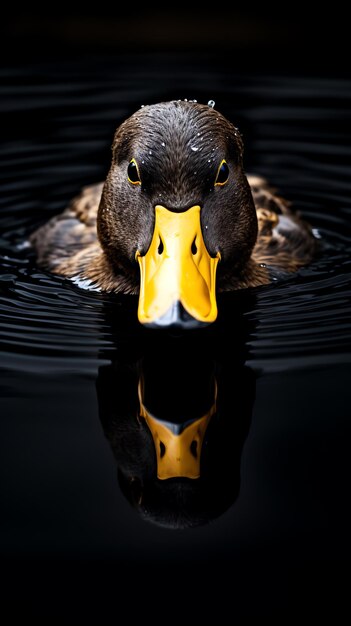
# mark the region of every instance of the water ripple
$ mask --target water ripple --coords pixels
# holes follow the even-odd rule
[[[18,72],[15,86],[4,72],[0,110],[15,130],[13,134],[6,133],[0,151],[1,176],[0,221],[0,333],[1,349],[0,366],[44,373],[63,370],[93,374],[110,349],[115,349],[116,337],[106,316],[106,310],[112,311],[121,340],[126,341],[135,328],[136,298],[110,296],[82,290],[71,282],[38,270],[31,252],[18,246],[35,227],[63,208],[82,186],[102,180],[108,168],[113,130],[121,120],[142,104],[176,96],[174,92],[182,82],[176,74],[164,81],[167,86],[154,92],[150,73],[150,84],[140,82],[141,70],[131,77],[107,64],[102,74],[96,70],[90,75],[73,66],[62,68],[53,83],[44,65],[40,68],[41,81],[28,87],[25,73]],[[339,364],[351,361],[351,331],[350,308],[351,295],[350,226],[350,137],[346,125],[350,120],[351,89],[349,82],[338,80],[252,76],[228,80],[225,73],[214,75],[211,91],[219,108],[241,128],[246,142],[246,169],[267,177],[293,204],[321,235],[321,250],[317,260],[293,277],[280,283],[252,290],[253,302],[245,314],[253,326],[248,340],[249,362],[258,371],[271,372]],[[209,78],[197,73],[196,93],[184,94],[207,103]],[[39,68],[33,68],[33,75],[39,75]]]

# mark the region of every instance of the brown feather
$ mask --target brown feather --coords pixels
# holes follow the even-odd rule
[[[90,281],[90,286],[109,292],[138,293],[138,268],[131,251],[142,247],[141,239],[150,237],[153,227],[147,212],[139,212],[136,217],[121,209],[120,221],[116,223],[117,192],[121,195],[126,207],[130,206],[127,194],[136,192],[125,188],[116,177],[116,169],[128,152],[129,142],[138,142],[138,135],[143,116],[151,114],[138,112],[124,123],[117,131],[113,147],[114,155],[110,172],[106,182],[84,188],[63,213],[53,218],[31,235],[30,241],[36,251],[39,264],[54,273],[78,280]],[[290,210],[289,203],[278,195],[263,178],[251,175],[247,177],[256,211],[257,224],[248,185],[241,164],[243,146],[239,133],[223,116],[201,105],[192,104],[194,111],[189,108],[190,103],[166,103],[174,117],[173,124],[178,124],[185,135],[190,132],[187,126],[187,115],[197,115],[198,123],[204,136],[212,133],[212,123],[216,120],[217,144],[224,133],[223,146],[231,133],[232,151],[237,151],[237,187],[235,193],[236,213],[224,213],[216,209],[211,195],[212,209],[206,216],[208,245],[216,246],[215,225],[219,224],[222,237],[219,243],[219,250],[234,250],[233,259],[219,264],[218,277],[219,290],[224,291],[263,285],[271,282],[271,273],[275,270],[290,273],[309,263],[315,254],[316,242],[308,224]],[[177,165],[182,151],[189,151],[192,139],[187,137],[183,140],[180,132],[177,143],[164,151],[166,161],[163,185],[167,184],[167,171],[175,171],[188,204],[193,202],[192,187],[188,187],[185,164]],[[180,189],[173,186],[171,195],[177,205],[182,206]],[[163,138],[161,124],[150,134],[160,142]],[[167,141],[171,144],[172,128],[166,115]],[[164,163],[158,153],[158,167],[161,172]],[[177,164],[172,164],[173,152],[177,151]],[[153,105],[158,107],[158,113],[163,111],[162,105]],[[206,135],[206,123],[210,129]]]
[[[71,278],[79,277],[83,280],[88,280],[103,291],[111,292],[138,293],[138,285],[128,277],[116,272],[106,257],[98,241],[96,229],[97,214],[102,188],[102,183],[85,189],[62,214],[53,218],[33,234],[30,239],[37,252],[39,264],[54,273]],[[287,201],[276,195],[273,189],[269,187],[264,179],[253,176],[248,176],[258,218],[258,237],[250,261],[245,267],[245,272],[239,276],[223,276],[222,291],[268,284],[270,280],[268,273],[260,264],[288,272],[294,272],[311,261],[315,252],[315,242],[309,226],[289,210]],[[285,235],[279,232],[279,215],[285,215],[291,228]]]

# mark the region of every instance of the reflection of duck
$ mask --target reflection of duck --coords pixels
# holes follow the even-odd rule
[[[157,333],[153,336],[152,351],[145,353],[137,362],[131,363],[128,349],[125,362],[121,354],[109,365],[100,367],[97,386],[100,419],[118,465],[119,484],[125,496],[144,519],[171,528],[189,527],[206,523],[220,515],[232,505],[238,495],[240,480],[240,463],[243,444],[249,428],[255,385],[254,373],[242,364],[242,350],[225,358],[225,348],[216,360],[218,342],[215,336],[204,345],[203,338],[196,333],[178,337],[164,336]],[[162,354],[167,356],[167,362],[163,361]]]
[[[79,284],[114,292],[139,293],[139,315],[140,322],[155,325],[168,325],[174,323],[185,327],[210,322],[216,318],[216,273],[218,264],[217,290],[226,291],[269,283],[274,274],[292,272],[311,260],[314,250],[314,241],[309,227],[289,210],[287,202],[276,195],[263,179],[245,176],[242,163],[243,143],[238,130],[212,107],[189,101],[174,101],[141,108],[118,128],[114,139],[111,169],[104,184],[86,188],[64,213],[53,219],[32,235],[31,240],[37,251],[39,262],[55,273],[76,279]]]

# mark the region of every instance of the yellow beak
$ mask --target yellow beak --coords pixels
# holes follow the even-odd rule
[[[161,480],[178,477],[185,477],[191,479],[196,479],[200,477],[201,452],[203,442],[209,422],[216,411],[217,386],[215,386],[214,400],[212,405],[207,413],[201,417],[190,421],[177,427],[175,424],[163,421],[152,415],[147,409],[143,403],[143,382],[139,381],[138,391],[140,406],[140,414],[145,420],[152,435],[156,452],[157,466],[157,477]]]
[[[189,327],[198,326],[202,323],[211,323],[217,318],[216,290],[215,286],[217,265],[220,258],[220,253],[214,259],[208,253],[202,235],[200,217],[200,206],[196,205],[186,211],[177,213],[157,204],[155,208],[155,226],[152,241],[147,252],[143,257],[138,251],[136,255],[140,268],[140,288],[138,318],[141,323],[153,326],[166,326],[172,324]]]

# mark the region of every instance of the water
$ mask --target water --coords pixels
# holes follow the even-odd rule
[[[275,75],[236,75],[222,64],[206,62],[182,64],[171,57],[164,65],[151,57],[133,58],[30,66],[2,72],[1,219],[1,355],[1,405],[2,483],[1,548],[4,574],[2,606],[8,605],[14,620],[33,616],[38,623],[135,624],[146,617],[171,624],[243,623],[248,617],[293,618],[343,615],[347,604],[345,571],[349,562],[348,495],[349,491],[350,313],[350,152],[351,84],[347,80]],[[246,170],[266,176],[311,224],[320,238],[320,253],[312,264],[284,282],[219,298],[219,324],[184,338],[143,330],[136,321],[137,298],[92,293],[36,267],[34,255],[23,245],[29,232],[62,209],[83,185],[103,180],[109,165],[111,139],[116,125],[143,104],[171,98],[192,98],[206,102],[214,95],[217,107],[244,133]],[[152,440],[135,427],[139,407],[138,384],[145,381],[145,404],[157,414],[176,420],[182,409],[187,420],[208,412],[216,399],[219,417],[208,426],[203,451],[203,480],[200,487],[178,493],[154,483],[155,463]],[[178,497],[188,513],[185,517],[171,511]],[[200,527],[174,531],[166,526],[201,523]],[[193,392],[190,401],[185,400],[189,385]],[[138,504],[143,483],[143,505]]]

